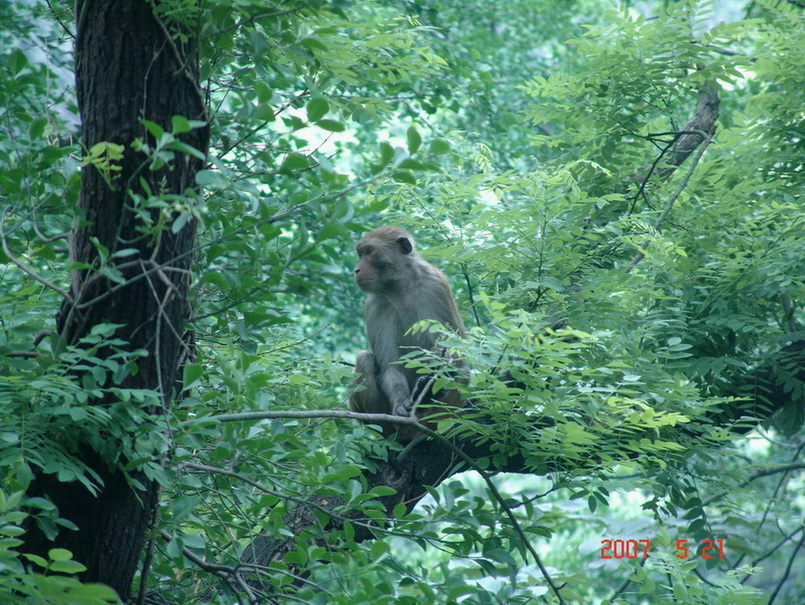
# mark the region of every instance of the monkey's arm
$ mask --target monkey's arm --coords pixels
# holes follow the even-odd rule
[[[356,378],[352,384],[363,388],[353,391],[350,395],[349,404],[352,411],[371,414],[387,414],[391,412],[388,400],[380,388],[374,354],[368,351],[362,351],[357,355],[355,366]]]
[[[404,416],[410,416],[412,407],[410,386],[403,368],[396,364],[400,357],[400,343],[398,339],[397,321],[389,321],[387,317],[385,321],[372,322],[374,328],[370,333],[370,344],[375,357],[377,372],[377,379],[380,390],[387,399],[390,408],[389,413]],[[368,317],[376,318],[380,314],[368,313]]]
[[[459,314],[453,295],[446,277],[440,270],[432,267],[433,272],[430,278],[430,289],[433,294],[429,299],[430,305],[430,309],[423,309],[423,317],[436,320],[455,331],[459,336],[464,336],[464,327]]]
[[[408,381],[401,368],[393,365],[385,366],[380,379],[382,390],[389,400],[391,407],[391,414],[402,416],[410,416],[412,412],[412,403]]]

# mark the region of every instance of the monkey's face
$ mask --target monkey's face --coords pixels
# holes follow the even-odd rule
[[[354,271],[354,276],[357,286],[363,291],[369,293],[381,292],[384,288],[384,283],[388,281],[388,273],[391,269],[391,264],[388,260],[384,258],[386,256],[377,244],[366,242],[362,242],[358,249],[359,261]]]
[[[399,236],[390,239],[386,238],[374,237],[373,232],[363,237],[356,246],[359,260],[354,272],[355,282],[362,291],[369,293],[376,293],[391,294],[398,289],[408,263],[408,256],[413,253],[413,244],[406,236]]]

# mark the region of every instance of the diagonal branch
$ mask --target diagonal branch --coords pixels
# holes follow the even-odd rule
[[[703,142],[696,154],[687,172],[672,195],[669,198],[663,211],[655,224],[655,229],[659,229],[666,220],[672,209],[675,203],[686,187],[692,177],[696,167],[711,140],[712,135],[702,132]],[[645,255],[643,251],[639,251],[625,269],[626,273],[630,273]]]
[[[696,106],[693,113],[686,124],[676,133],[673,141],[650,166],[637,171],[631,179],[639,186],[639,190],[635,197],[639,197],[653,176],[659,181],[664,182],[681,166],[703,141],[708,140],[715,134],[720,102],[717,85],[713,82],[709,82],[702,85],[699,92]],[[659,162],[663,157],[667,158],[665,162]]]

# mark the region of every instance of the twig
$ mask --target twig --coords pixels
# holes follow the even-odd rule
[[[713,135],[701,132],[699,133],[704,139],[696,153],[687,172],[668,201],[663,211],[655,223],[655,229],[659,229],[665,221],[670,213],[674,205],[688,184],[704,152],[709,145]],[[645,256],[644,252],[639,251],[632,260],[626,269],[626,273],[630,273],[635,267]],[[647,241],[646,246],[650,243]]]
[[[320,410],[318,411],[255,412],[227,414],[184,421],[182,425],[198,424],[207,421],[225,422],[264,419],[291,418],[343,418],[360,420],[365,423],[389,423],[412,427],[444,444],[448,449],[482,477],[494,499],[498,502],[525,548],[530,554],[540,569],[547,583],[557,598],[560,605],[564,605],[565,602],[539,555],[531,544],[525,532],[495,485],[490,475],[469,456],[444,436],[422,424],[414,417],[406,417],[387,414],[368,414],[335,410]]]
[[[2,248],[8,259],[21,270],[38,282],[62,296],[66,300],[72,304],[73,300],[69,293],[35,272],[28,267],[23,263],[17,260],[8,247],[5,233],[3,227],[5,220],[6,212],[4,209],[0,217],[0,243],[2,243]]]
[[[785,570],[769,600],[767,605],[772,605],[787,579],[790,573],[794,560],[798,557],[800,549],[805,541],[805,531],[803,531],[803,535],[793,550],[789,559]]]

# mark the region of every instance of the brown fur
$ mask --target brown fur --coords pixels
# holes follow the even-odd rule
[[[436,344],[436,335],[429,331],[408,332],[412,325],[423,320],[434,320],[463,336],[464,330],[448,281],[443,272],[421,258],[417,252],[411,235],[403,229],[387,226],[375,229],[362,237],[356,246],[359,262],[355,270],[355,281],[359,288],[368,294],[364,309],[366,328],[371,350],[359,352],[356,362],[356,384],[363,385],[365,389],[353,393],[350,398],[350,406],[353,411],[368,413],[381,413],[410,416],[412,412],[412,396],[420,376],[413,370],[394,363],[413,348],[433,350]],[[440,394],[440,403],[444,406],[448,400],[455,405],[459,398],[453,392]],[[458,369],[463,368],[463,362],[451,359],[451,364]],[[426,410],[431,414],[437,406],[429,405]],[[384,426],[384,432],[389,433],[393,431],[392,427]],[[408,430],[408,439],[413,437]]]

